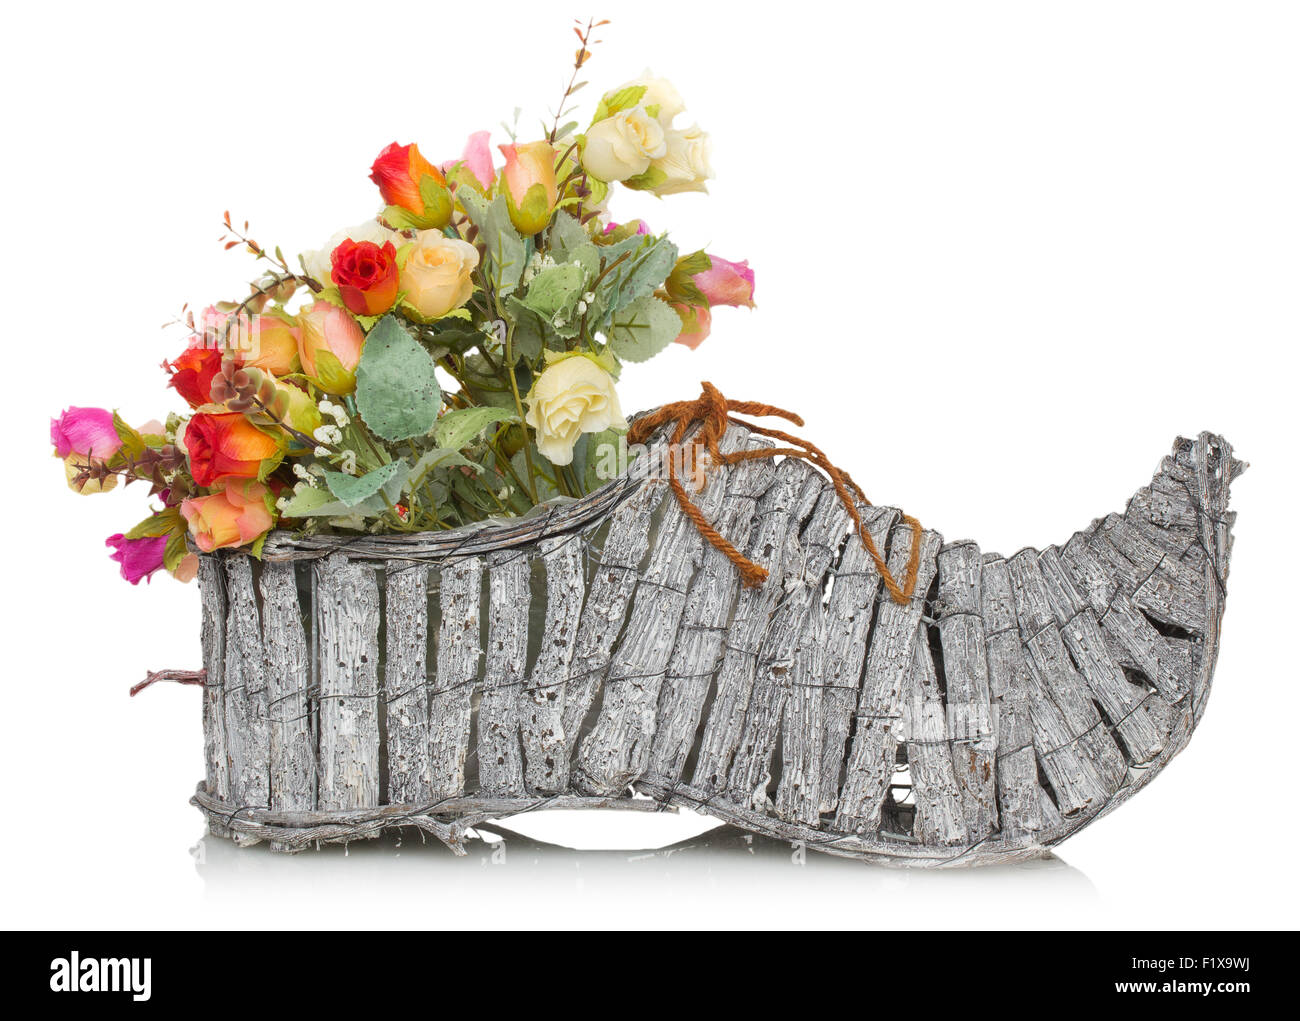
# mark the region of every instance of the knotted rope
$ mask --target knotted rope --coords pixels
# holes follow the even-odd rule
[[[734,414],[784,418],[797,426],[805,425],[800,415],[765,403],[728,400],[715,386],[705,381],[699,399],[668,404],[636,421],[628,433],[628,443],[642,443],[662,424],[677,422],[671,441],[674,448],[679,450],[692,424],[701,425],[693,443],[696,453],[701,446],[709,452],[712,466],[783,455],[803,459],[825,472],[848,513],[892,600],[903,605],[912,599],[918,576],[922,528],[917,520],[905,514],[901,519],[911,527],[912,537],[909,559],[901,587],[893,577],[861,518],[853,496],[870,505],[863,492],[847,473],[836,467],[816,446],[782,431],[734,418]],[[668,482],[683,512],[693,522],[703,537],[736,567],[745,587],[761,585],[769,571],[743,554],[716,530],[692,501],[678,475],[675,456],[669,456]],[[729,423],[790,445],[751,449],[722,454],[718,444]]]

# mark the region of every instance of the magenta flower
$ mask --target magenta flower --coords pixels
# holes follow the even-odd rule
[[[645,235],[649,233],[649,224],[643,219],[636,219],[636,236]],[[608,234],[619,228],[621,224],[611,222],[605,229],[604,234]]]
[[[121,576],[135,586],[142,578],[148,581],[152,574],[163,567],[164,553],[168,540],[166,536],[127,539],[120,533],[109,537],[106,541],[106,545],[114,548],[115,552],[109,558],[121,564]]]
[[[112,412],[98,408],[81,408],[73,406],[67,409],[57,418],[51,420],[51,441],[59,458],[67,458],[71,453],[103,459],[111,457],[122,445],[114,427]]]
[[[755,276],[746,259],[736,263],[710,254],[711,266],[709,270],[693,275],[692,279],[703,293],[711,306],[724,305],[754,307]]]

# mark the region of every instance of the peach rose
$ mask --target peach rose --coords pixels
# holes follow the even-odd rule
[[[430,320],[441,318],[468,301],[473,291],[472,272],[479,262],[479,254],[475,246],[465,241],[444,236],[439,230],[419,231],[400,274],[399,284],[407,302],[424,318]]]
[[[272,493],[267,486],[252,480],[229,480],[218,490],[207,496],[186,498],[179,509],[196,543],[203,552],[208,553],[218,549],[248,545],[269,530],[274,522]]]
[[[242,365],[260,368],[276,376],[282,376],[296,371],[299,367],[299,328],[276,316],[270,315],[258,315],[253,320],[251,357],[244,357]]]
[[[351,393],[355,388],[355,370],[360,359],[365,337],[360,325],[347,310],[327,302],[318,301],[301,311],[298,318],[299,330],[298,349],[303,371],[331,394],[340,395]]]

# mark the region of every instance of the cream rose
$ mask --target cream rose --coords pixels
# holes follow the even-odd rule
[[[573,448],[582,433],[598,432],[612,427],[623,428],[626,424],[612,378],[609,373],[586,356],[576,355],[552,364],[538,377],[528,398],[529,408],[525,420],[535,431],[539,451],[555,465],[569,465],[573,459]]]
[[[447,237],[437,230],[418,231],[399,276],[399,288],[406,295],[404,300],[426,319],[438,319],[467,302],[474,288],[470,275],[479,262],[479,252],[473,245],[462,240]]]
[[[642,106],[638,105],[613,115],[592,125],[587,132],[582,154],[582,166],[593,176],[604,182],[623,181],[646,172],[653,160],[665,155],[668,150],[664,130],[660,122],[650,117]]]
[[[710,160],[712,147],[709,135],[695,125],[683,131],[671,130],[666,132],[667,151],[664,156],[652,162],[651,167],[665,174],[666,179],[651,189],[658,196],[690,191],[707,192],[705,182],[713,176]]]
[[[652,71],[647,68],[640,77],[625,83],[614,92],[627,88],[644,86],[646,90],[639,102],[642,107],[657,107],[656,118],[665,129],[670,128],[674,117],[685,110],[684,103],[676,88],[667,79],[654,77]]]
[[[392,242],[395,248],[401,248],[406,240],[398,233],[373,220],[336,232],[322,249],[305,252],[301,256],[304,267],[309,276],[328,286],[331,280],[331,254],[345,240],[350,239],[356,242],[370,241],[382,248],[386,242]]]

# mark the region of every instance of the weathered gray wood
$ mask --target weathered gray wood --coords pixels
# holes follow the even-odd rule
[[[368,807],[379,804],[379,591],[374,566],[352,562],[343,554],[333,554],[317,564],[318,626],[320,630],[320,697],[319,804],[325,809],[347,809]]]
[[[1204,573],[1181,556],[1172,555],[1145,541],[1138,530],[1125,526],[1123,518],[1112,514],[1091,536],[1089,544],[1115,576],[1121,588],[1140,607],[1159,620],[1196,631],[1204,630],[1206,606]]]
[[[480,598],[483,564],[481,557],[468,557],[446,564],[440,571],[440,620],[437,650],[437,663],[429,716],[431,778],[434,797],[449,797],[464,794],[474,691],[480,660]]]
[[[1199,667],[1192,677],[1192,727],[1199,721],[1210,690],[1219,644],[1219,638],[1232,544],[1232,529],[1236,515],[1228,510],[1230,483],[1246,466],[1232,457],[1232,447],[1221,437],[1203,431],[1186,454],[1195,468],[1190,490],[1198,508],[1198,529],[1202,547],[1207,553],[1204,588],[1207,603],[1202,633],[1203,653]],[[1189,728],[1183,742],[1191,735]]]
[[[851,722],[860,697],[863,668],[876,609],[883,587],[881,578],[864,543],[849,541],[843,548],[825,617],[824,636],[817,642],[823,648],[822,699],[823,727],[821,776],[819,784],[819,815],[832,813],[837,809]],[[859,507],[877,550],[888,550],[888,538],[899,519],[899,512],[893,508]]]
[[[1047,797],[1039,783],[1031,705],[1032,680],[1021,643],[1007,562],[999,557],[986,558],[981,569],[981,614],[984,630],[990,689],[996,711],[997,743],[997,788],[1001,831],[1008,839],[1033,838],[1047,827],[1041,808]]]
[[[949,744],[948,716],[936,673],[930,646],[921,627],[915,637],[913,663],[905,703],[908,709],[906,754],[913,787],[915,810],[913,836],[926,845],[953,846],[964,844],[970,839],[967,820],[968,812],[964,806],[965,794],[954,771],[954,749],[970,745]],[[985,818],[987,813],[974,815],[978,822]]]
[[[506,797],[523,795],[524,790],[524,764],[520,741],[518,704],[527,669],[528,622],[530,605],[529,567],[523,551],[509,550],[489,555],[489,620],[483,689],[478,715],[478,749],[479,787],[485,794]]]
[[[851,746],[833,828],[845,833],[879,832],[881,811],[894,769],[904,689],[914,665],[914,643],[920,623],[925,599],[936,569],[936,558],[943,539],[936,533],[927,530],[922,534],[917,582],[912,598],[904,606],[882,596],[868,654],[866,669],[857,715],[857,727]],[[912,544],[911,526],[902,525],[893,530],[887,564],[895,579],[904,578]]]
[[[971,841],[981,840],[998,827],[995,768],[997,741],[994,729],[983,619],[981,614],[982,556],[979,547],[971,541],[946,545],[938,557],[938,590],[934,610],[943,656],[947,715],[952,743],[951,752],[956,782],[959,788],[966,833]]]
[[[541,540],[539,546],[546,575],[547,600],[545,622],[537,659],[519,700],[521,742],[525,763],[525,781],[528,788],[543,792],[558,792],[567,788],[569,773],[563,718],[565,685],[575,646],[582,609],[585,584],[583,575],[581,534]]]
[[[1123,755],[1088,694],[1087,685],[1071,662],[1055,620],[1035,549],[1026,549],[1008,561],[1017,614],[1031,669],[1039,682],[1042,693],[1059,709],[1064,733],[1051,732],[1049,747],[1040,749],[1040,757],[1059,754],[1064,747],[1078,745],[1078,762],[1093,778],[1099,791],[1090,792],[1082,808],[1090,804],[1096,807],[1119,787],[1125,776],[1127,766]],[[1036,725],[1040,718],[1036,710],[1033,714]]]
[[[386,628],[383,694],[386,716],[387,769],[385,799],[387,803],[415,803],[431,798],[433,789],[432,764],[429,752],[429,709],[430,693],[427,670],[429,586],[427,565],[396,561],[387,565],[384,612]]]
[[[612,652],[638,579],[638,570],[649,546],[652,516],[669,488],[662,481],[640,485],[612,516],[584,605],[568,678],[565,685],[563,726],[566,758],[571,760],[581,734],[581,729],[604,680]]]
[[[661,782],[677,783],[682,778],[694,745],[708,692],[722,656],[728,630],[727,625],[740,588],[738,573],[721,551],[707,545],[700,568],[690,586],[678,633],[662,686],[648,773]],[[715,525],[739,549],[746,549],[754,521],[756,503],[773,482],[776,466],[770,458],[740,462],[729,472],[726,495]],[[744,429],[732,427],[740,440],[748,435]],[[750,448],[769,445],[758,440],[747,443]]]
[[[308,648],[294,566],[290,563],[263,564],[260,574],[265,674],[269,703],[270,807],[277,810],[315,809],[317,776],[315,743],[312,737],[311,716],[314,709],[308,690],[310,685]]]
[[[1093,610],[1088,606],[1056,549],[1050,547],[1039,555],[1039,563],[1062,636],[1079,670],[1127,751],[1129,759],[1136,764],[1149,763],[1163,749],[1170,730],[1170,716],[1164,702],[1128,680],[1120,664],[1112,658]]]
[[[202,607],[200,640],[205,677],[202,715],[205,753],[205,783],[207,791],[223,801],[230,799],[230,766],[227,739],[224,696],[226,608],[224,574],[219,558],[209,555],[200,556],[198,576]],[[225,826],[213,819],[210,824],[214,835],[226,836]]]
[[[846,539],[850,523],[848,514],[830,482],[814,475],[811,488],[818,496],[806,524],[798,533],[799,555],[788,571],[785,583],[786,595],[774,613],[760,651],[745,727],[730,770],[729,784],[736,802],[762,808],[767,805],[772,761],[777,742],[781,738],[781,771],[776,793],[776,812],[786,818],[801,817],[816,821],[821,767],[820,667],[825,665],[806,644],[819,628],[826,573]]]
[[[676,640],[690,583],[703,559],[703,540],[696,525],[683,513],[675,499],[668,502],[649,560],[640,578],[624,631],[610,662],[601,709],[590,734],[581,746],[575,781],[580,791],[603,796],[624,791],[648,769],[655,731],[660,690]],[[706,520],[715,520],[726,491],[727,467],[718,465],[706,474],[703,487],[693,498]],[[731,429],[720,442],[721,454],[734,452],[743,438]]]
[[[239,805],[269,807],[269,784],[270,746],[268,697],[263,666],[262,634],[249,556],[232,556],[224,560],[228,612],[226,627],[225,684],[226,722],[232,799]]]
[[[756,662],[770,617],[783,593],[786,572],[798,557],[797,537],[792,534],[791,517],[797,513],[800,496],[814,471],[801,460],[787,459],[778,466],[773,482],[759,503],[755,517],[755,524],[746,556],[769,571],[767,579],[760,585],[741,590],[729,629],[724,656],[716,675],[716,694],[703,731],[693,784],[707,790],[725,789],[732,756],[741,736],[754,680]]]

